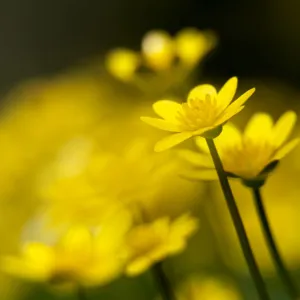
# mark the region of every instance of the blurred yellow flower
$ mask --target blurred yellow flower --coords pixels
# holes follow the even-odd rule
[[[194,136],[204,136],[214,129],[218,131],[213,133],[216,137],[220,132],[221,126],[232,117],[244,108],[244,104],[254,92],[254,88],[247,91],[232,103],[231,103],[236,92],[238,80],[235,76],[227,81],[218,93],[213,85],[206,84],[200,85],[191,90],[188,96],[187,103],[180,104],[169,100],[160,100],[153,104],[153,109],[162,119],[147,117],[141,117],[141,120],[150,125],[159,129],[175,133],[163,139],[156,144],[155,151],[158,152],[166,150]]]
[[[255,179],[260,179],[264,180],[269,170],[271,164],[281,159],[292,150],[299,143],[299,138],[286,142],[296,122],[296,115],[293,111],[288,111],[281,116],[278,121],[274,124],[271,116],[265,113],[256,113],[249,121],[243,134],[232,124],[228,124],[224,126],[222,134],[215,139],[215,142],[224,166],[225,171],[232,175],[246,180]],[[196,143],[203,153],[197,153],[187,150],[183,150],[179,152],[182,157],[194,165],[201,168],[187,172],[187,176],[202,179],[218,179],[212,161],[209,155],[209,151],[204,141],[196,137]]]
[[[141,49],[137,52],[124,48],[118,48],[109,52],[105,60],[105,67],[111,74],[120,80],[125,81],[130,81],[145,92],[150,93],[154,91],[163,91],[180,82],[182,82],[195,66],[202,60],[205,55],[215,47],[217,40],[216,36],[210,31],[202,31],[195,28],[185,28],[177,33],[174,37],[167,32],[161,29],[148,31],[141,40]],[[146,70],[142,75],[142,72],[135,74],[139,66]]]
[[[147,33],[144,37],[142,41],[142,54],[145,60],[146,65],[147,65],[152,69],[156,71],[162,71],[170,68],[171,64],[172,64],[175,57],[175,52],[174,43],[172,38],[167,32],[160,30],[154,30]]]
[[[186,241],[189,236],[195,232],[198,227],[198,223],[196,219],[188,215],[184,215],[172,221],[171,221],[169,217],[165,217],[158,219],[151,223],[142,224],[135,227],[130,231],[127,237],[127,244],[129,255],[129,261],[125,272],[130,276],[135,276],[142,273],[155,263],[160,261],[169,255],[177,254],[184,250],[186,246]]]
[[[123,245],[123,238],[131,223],[128,218],[122,219],[114,219],[114,223],[104,225],[100,227],[98,231],[91,233],[86,227],[77,226],[70,229],[56,244],[52,246],[37,242],[31,242],[26,244],[21,257],[5,257],[2,262],[2,268],[7,272],[18,277],[30,280],[45,282],[58,286],[68,284],[73,285],[77,284],[84,285],[103,285],[116,278],[122,272],[126,258],[126,254]]]
[[[230,284],[224,281],[219,280],[214,278],[210,278],[195,276],[187,280],[183,285],[179,291],[179,300],[241,300],[242,298],[236,289]]]
[[[179,58],[180,62],[184,64],[189,66],[193,66],[197,63],[211,50],[215,47],[217,41],[216,37],[212,32],[206,31],[201,31],[196,28],[185,28],[177,33],[175,40],[175,47],[177,55]]]
[[[125,81],[131,80],[140,64],[140,58],[138,54],[131,50],[127,49],[120,48],[112,51],[107,55],[105,62],[107,70],[114,76],[119,79]]]

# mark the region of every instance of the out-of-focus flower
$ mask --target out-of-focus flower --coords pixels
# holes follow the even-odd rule
[[[148,32],[145,36],[142,41],[142,54],[145,60],[146,65],[147,65],[152,69],[156,71],[160,71],[164,70],[169,69],[173,61],[175,56],[175,52],[174,43],[172,38],[167,32],[160,30],[155,30]]]
[[[124,49],[120,48],[121,49],[116,49],[110,52],[107,56],[105,61],[107,70],[114,76],[119,79],[125,81],[131,80],[140,64],[140,59],[139,54],[138,54],[133,51],[128,49]]]
[[[207,135],[215,137],[220,134],[223,124],[239,112],[244,108],[244,104],[254,92],[254,88],[250,89],[233,102],[232,101],[237,89],[237,78],[233,77],[227,81],[218,93],[213,85],[206,84],[200,85],[191,90],[188,96],[187,103],[180,104],[169,100],[160,100],[153,104],[153,109],[162,119],[147,117],[141,117],[141,120],[150,125],[159,129],[175,133],[163,139],[156,144],[155,151],[160,152],[168,149],[194,136],[202,136],[206,137]]]
[[[141,207],[149,217],[154,219],[163,215],[175,216],[190,208],[191,203],[189,194],[192,190],[193,185],[187,184],[186,180],[179,178],[178,174],[181,164],[172,153],[163,153],[155,155],[150,142],[144,138],[136,138],[129,141],[118,150],[102,150],[103,144],[107,142],[106,138],[97,141],[82,137],[69,141],[58,153],[56,158],[45,169],[40,179],[37,183],[40,198],[46,203],[47,211],[55,225],[62,221],[88,224],[93,226],[117,211],[128,208],[138,214]],[[174,185],[180,186],[180,193],[172,191]]]
[[[76,284],[85,285],[103,285],[116,278],[122,272],[126,258],[123,243],[124,236],[131,225],[129,218],[122,219],[118,218],[109,224],[103,224],[97,232],[90,232],[87,228],[79,226],[71,228],[55,245],[48,245],[37,242],[33,242],[27,243],[23,250],[21,257],[7,257],[3,259],[3,269],[10,274],[29,280],[45,282],[56,285]]]
[[[232,176],[241,178],[247,181],[256,180],[264,180],[270,171],[272,171],[272,165],[281,159],[292,150],[299,143],[299,138],[286,142],[296,122],[296,115],[292,110],[282,115],[275,125],[270,115],[263,113],[257,113],[251,118],[246,127],[244,133],[241,133],[234,125],[230,124],[225,125],[222,134],[215,139],[216,145],[221,157],[225,171]],[[194,165],[201,168],[187,172],[187,177],[210,179],[216,179],[217,177],[212,160],[210,159],[208,147],[201,138],[196,138],[196,143],[203,153],[197,153],[187,150],[180,151],[180,155]]]
[[[225,281],[223,281],[213,278],[202,277],[198,276],[194,276],[189,279],[184,283],[179,291],[179,300],[241,300],[242,298],[238,291],[237,291],[233,285]]]
[[[187,241],[186,241],[189,236],[194,233],[198,226],[197,220],[188,215],[184,215],[172,221],[167,217],[158,219],[151,223],[147,223],[134,227],[129,233],[127,237],[127,245],[129,253],[129,261],[125,272],[130,276],[135,276],[145,271],[153,264],[162,260],[169,255],[177,254],[185,249]]]
[[[199,62],[205,55],[215,47],[216,43],[216,36],[212,32],[208,31],[201,31],[195,28],[186,28],[180,31],[179,31],[175,38],[175,47],[177,55],[179,58],[180,62],[188,66],[193,66]]]
[[[142,39],[140,52],[138,53],[128,49],[120,48],[111,51],[108,55],[105,62],[106,68],[110,74],[122,81],[129,82],[148,94],[160,92],[164,92],[172,87],[174,87],[183,82],[196,66],[204,57],[207,53],[215,47],[217,38],[211,31],[202,31],[195,28],[187,28],[180,31],[173,37],[167,32],[163,30],[152,30],[146,33]]]

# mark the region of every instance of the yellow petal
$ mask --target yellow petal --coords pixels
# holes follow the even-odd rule
[[[295,138],[297,139],[294,139],[285,145],[277,151],[274,157],[274,160],[279,160],[285,156],[295,148],[298,144],[300,140],[299,138]]]
[[[239,129],[231,123],[228,123],[223,126],[223,128],[222,132],[215,140],[216,144],[219,150],[229,145],[236,145],[241,143],[242,139],[242,135]]]
[[[178,153],[179,157],[183,158],[185,160],[190,163],[194,165],[203,167],[212,168],[214,165],[212,160],[210,156],[205,154],[197,153],[193,151],[189,150],[179,150]]]
[[[180,237],[185,238],[189,236],[195,232],[198,228],[199,226],[199,222],[197,218],[192,217],[187,213],[177,218],[172,224],[172,232],[171,232],[174,237]]]
[[[275,125],[273,129],[273,135],[274,141],[273,139],[274,144],[278,147],[280,146],[286,141],[290,134],[296,122],[297,118],[297,117],[296,113],[292,111],[288,111],[281,116]]]
[[[144,272],[151,266],[152,262],[153,261],[150,261],[148,257],[145,256],[137,259],[129,263],[126,269],[126,274],[129,276],[136,276]]]
[[[47,265],[52,263],[53,255],[53,249],[50,247],[46,245],[38,243],[29,243],[25,245],[24,250],[23,249],[25,259],[34,263],[37,263]]]
[[[182,177],[186,179],[194,181],[194,180],[198,181],[205,180],[211,181],[212,180],[216,180],[219,178],[215,169],[201,169],[199,170],[188,170],[181,174]]]
[[[177,120],[177,118],[176,120],[178,112],[181,108],[181,106],[180,104],[173,101],[167,100],[160,100],[153,104],[153,108],[156,113],[157,114],[164,119],[168,121],[176,122]]]
[[[156,143],[154,150],[155,152],[159,152],[164,151],[171,148],[184,141],[192,137],[194,135],[190,132],[180,132],[182,133],[173,134],[169,136],[168,136]]]
[[[218,105],[220,108],[225,109],[230,103],[232,101],[237,89],[238,81],[237,77],[232,77],[226,82],[217,95]]]
[[[188,102],[192,99],[199,99],[204,100],[206,99],[206,95],[212,95],[210,96],[215,97],[217,96],[217,92],[214,86],[213,86],[209,84],[205,84],[197,86],[191,90],[188,96]]]
[[[50,277],[52,269],[45,265],[39,264],[33,264],[21,258],[11,257],[4,257],[1,261],[1,267],[2,271],[3,271],[14,276],[35,281],[41,281],[41,282],[45,281]]]
[[[257,113],[252,116],[247,125],[245,129],[244,134],[245,138],[248,138],[252,140],[265,139],[263,140],[271,138],[272,131],[273,125],[273,121],[270,115],[265,113]]]
[[[123,270],[124,264],[114,253],[110,253],[110,255],[106,257],[101,257],[101,260],[95,262],[95,264],[86,268],[81,271],[80,278],[80,282],[85,285],[88,286],[100,285],[104,285],[108,283],[120,275]]]
[[[149,253],[149,257],[151,257],[151,261],[156,262],[163,260],[169,254],[168,249],[168,245],[169,244],[165,243],[160,245],[155,249],[151,251],[153,252]]]
[[[124,238],[128,231],[131,227],[132,223],[132,212],[123,208],[115,208],[117,209],[113,212],[113,216],[111,216],[101,224],[101,228],[99,232],[95,235],[94,240],[94,246],[97,250],[98,253],[109,253],[118,250],[123,243],[124,242]]]
[[[70,229],[68,232],[63,238],[60,243],[61,250],[70,255],[71,256],[82,258],[80,257],[84,256],[89,255],[92,247],[92,236],[88,229],[84,227],[77,226],[75,227]]]
[[[202,152],[209,154],[210,154],[210,151],[207,145],[205,138],[201,137],[196,137],[195,140],[196,144]]]
[[[252,95],[255,91],[255,88],[252,88],[243,94],[233,102],[230,104],[226,110],[230,114],[234,113],[232,112],[238,111],[239,107],[241,107]],[[236,113],[232,114],[234,115]]]
[[[181,239],[173,241],[168,245],[168,251],[169,255],[175,255],[180,253],[184,251],[187,245],[186,241],[182,239],[180,240]]]
[[[162,119],[147,117],[140,117],[141,120],[149,125],[162,130],[173,132],[180,132],[178,125],[175,124]]]
[[[240,107],[233,109],[226,109],[224,113],[219,117],[215,124],[215,126],[218,126],[223,124],[237,114],[244,109],[245,106],[240,106]]]

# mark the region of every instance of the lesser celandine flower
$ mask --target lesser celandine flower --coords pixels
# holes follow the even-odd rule
[[[7,257],[2,260],[2,268],[7,272],[11,274],[28,280],[45,282],[59,286],[68,284],[73,285],[81,284],[86,286],[95,285],[102,285],[107,283],[115,278],[122,272],[126,258],[123,243],[123,238],[131,223],[129,219],[119,218],[110,224],[101,226],[97,232],[91,233],[87,228],[80,226],[72,227],[55,245],[48,245],[37,242],[31,242],[26,244],[20,257]]]
[[[244,108],[244,104],[254,92],[254,88],[250,89],[233,102],[232,101],[236,92],[238,80],[235,76],[226,82],[219,92],[216,91],[215,87],[209,84],[200,85],[191,90],[185,103],[180,104],[169,100],[160,100],[153,104],[153,109],[162,119],[147,117],[141,117],[141,120],[152,126],[165,131],[173,132],[173,134],[163,139],[156,144],[155,151],[160,152],[168,149],[194,136],[207,136],[216,137],[221,131],[222,125],[232,117]]]
[[[271,116],[265,113],[256,113],[249,121],[243,133],[231,123],[224,126],[222,134],[215,139],[216,146],[218,150],[224,166],[224,170],[234,177],[239,177],[245,180],[264,179],[271,170],[273,165],[291,151],[299,142],[298,138],[288,141],[288,138],[293,128],[296,121],[296,115],[293,111],[288,111],[281,116],[278,121],[274,124]],[[194,178],[210,179],[216,179],[217,177],[212,161],[209,155],[209,151],[205,143],[200,138],[196,138],[196,143],[203,153],[197,153],[187,150],[181,150],[179,154],[194,165],[201,168],[186,173]]]
[[[134,227],[129,233],[126,240],[129,254],[129,261],[127,265],[126,272],[129,276],[134,276],[142,273],[155,263],[160,261],[169,255],[173,255],[179,253],[185,249],[188,237],[195,232],[198,226],[197,224],[197,220],[188,215],[184,215],[174,220],[170,220],[169,216],[158,219],[151,223],[147,223]]]
[[[126,81],[131,80],[135,73],[140,63],[140,58],[138,54],[131,50],[127,49],[120,48],[112,51],[107,55],[105,63],[107,68],[109,72],[117,78],[121,80]]]
[[[155,30],[148,32],[145,36],[142,41],[142,54],[144,58],[147,65],[151,68],[157,71],[161,71],[164,70],[169,69],[173,61],[175,56],[175,52],[174,43],[172,38],[167,32],[160,30]]]
[[[175,38],[175,45],[176,53],[181,63],[188,66],[193,66],[201,60],[210,50],[214,48],[216,43],[216,39],[215,35],[211,32],[207,31],[201,31],[195,28],[186,28],[180,31],[179,31]]]

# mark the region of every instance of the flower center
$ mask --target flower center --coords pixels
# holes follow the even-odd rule
[[[217,107],[217,100],[212,94],[207,94],[204,99],[192,98],[194,99],[189,99],[188,103],[183,103],[181,109],[178,113],[177,118],[181,125],[183,130],[194,131],[203,128],[212,126],[219,114]]]

